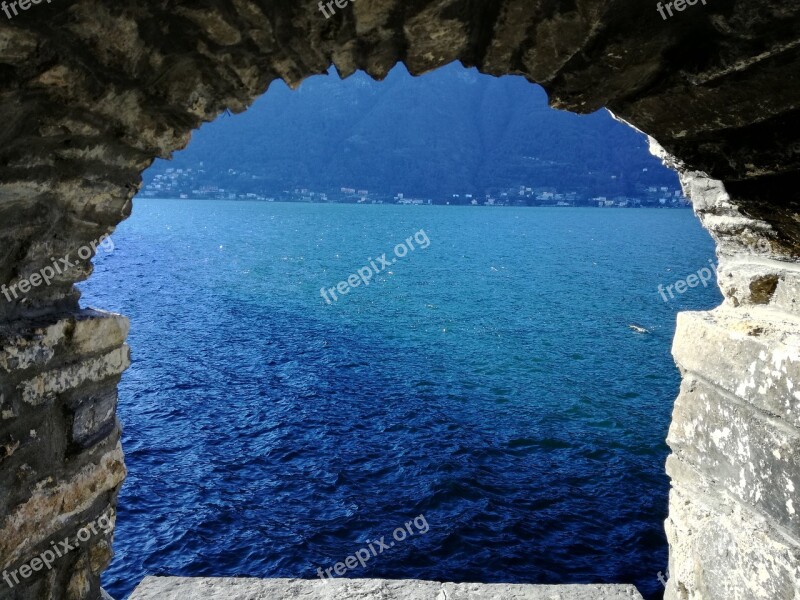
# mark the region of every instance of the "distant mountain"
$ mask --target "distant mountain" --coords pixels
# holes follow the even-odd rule
[[[636,195],[643,186],[666,186],[677,190],[677,177],[647,152],[647,138],[614,120],[605,110],[584,117],[548,108],[544,91],[519,77],[494,78],[453,64],[424,76],[412,78],[401,64],[381,83],[360,72],[342,81],[335,72],[311,78],[294,91],[278,80],[244,115],[225,115],[196,132],[189,146],[168,162],[158,161],[144,176],[148,186],[169,168],[192,168],[190,187],[215,186],[230,191],[274,194],[299,188],[323,191],[349,187],[393,195],[399,193],[442,200],[456,193],[481,195],[522,185],[592,195]]]

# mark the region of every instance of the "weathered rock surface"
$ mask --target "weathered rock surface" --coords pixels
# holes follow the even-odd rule
[[[0,581],[0,598],[98,598],[100,574],[112,559],[111,545],[117,495],[125,475],[116,410],[117,386],[121,372],[129,365],[128,350],[124,344],[129,322],[122,316],[96,311],[81,311],[76,314],[42,320],[37,323],[20,323],[0,329],[0,562],[9,579]],[[33,560],[68,538],[71,547],[81,529],[99,518],[107,525],[51,563],[52,569],[38,569],[25,575]]]
[[[380,79],[400,60],[415,74],[458,60],[494,75],[519,74],[545,86],[555,107],[586,113],[603,106],[654,138],[653,148],[679,169],[696,211],[718,243],[725,310],[680,319],[675,356],[686,375],[671,434],[673,491],[667,528],[671,544],[669,600],[800,599],[796,503],[789,498],[798,482],[797,320],[800,285],[800,5],[794,0],[695,3],[662,20],[654,2],[597,0],[554,3],[541,0],[357,0],[325,20],[314,1],[236,0],[163,1],[62,0],[28,5],[12,18],[0,18],[0,284],[0,375],[0,568],[15,568],[15,560],[33,556],[50,536],[72,535],[81,522],[113,511],[124,470],[118,448],[119,427],[114,416],[117,380],[128,364],[124,318],[80,310],[75,282],[89,277],[94,246],[129,214],[143,168],[189,143],[191,130],[225,110],[242,111],[278,77],[292,85],[335,64],[344,76],[360,68]],[[98,598],[98,573],[108,556],[110,537],[69,556],[50,571],[35,574],[15,598]],[[56,271],[43,282],[44,269],[64,264]]]
[[[665,600],[800,600],[800,413],[800,318],[792,291],[798,266],[775,249],[774,227],[743,215],[720,184],[700,175],[684,173],[684,184],[693,196],[696,213],[718,243],[720,284],[726,303],[713,311],[680,314],[672,352],[684,377],[667,440],[673,452],[667,461],[667,471],[671,478],[670,513],[666,525],[670,548],[669,581]],[[767,294],[752,282],[775,280]]]
[[[206,578],[173,578],[147,577],[128,600],[248,600],[258,598],[277,600],[299,599],[308,600],[641,600],[641,596],[633,586],[617,585],[541,585],[483,584],[464,583],[460,584],[412,580],[342,579],[327,580]]]

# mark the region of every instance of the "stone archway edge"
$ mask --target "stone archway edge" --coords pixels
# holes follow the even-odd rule
[[[188,144],[192,130],[225,110],[242,111],[278,77],[293,86],[334,64],[345,77],[359,68],[380,79],[400,60],[416,75],[457,60],[493,75],[516,74],[543,85],[555,107],[585,114],[604,106],[657,141],[652,147],[681,173],[685,190],[718,246],[720,287],[726,300],[719,310],[681,317],[673,351],[685,378],[671,428],[670,569],[666,600],[800,600],[799,466],[797,333],[800,242],[800,5],[794,0],[763,2],[710,2],[662,20],[655,3],[639,0],[580,0],[566,4],[531,0],[358,0],[324,19],[315,2],[263,0],[156,1],[66,0],[36,6],[0,23],[0,283],[15,284],[113,230],[129,213],[146,166]],[[16,301],[0,303],[0,568],[17,568],[16,560],[42,552],[50,536],[73,536],[87,523],[113,511],[125,469],[117,452],[116,387],[128,360],[125,317],[82,310],[74,283],[90,276],[92,263],[87,258]],[[93,539],[49,571],[33,574],[19,600],[98,598],[100,574],[111,558],[111,534]],[[664,565],[642,565],[656,575]],[[752,254],[764,241],[770,252]]]

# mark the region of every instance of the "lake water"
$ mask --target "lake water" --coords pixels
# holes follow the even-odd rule
[[[662,597],[657,574],[668,566],[663,524],[667,513],[666,434],[680,378],[669,354],[676,312],[714,307],[721,298],[716,288],[693,288],[666,304],[656,290],[703,268],[713,256],[713,244],[689,210],[657,210],[330,205],[136,199],[133,216],[113,234],[114,252],[97,256],[95,275],[83,286],[83,303],[130,316],[133,365],[121,381],[119,410],[129,475],[121,494],[112,566],[103,583],[116,598],[124,598],[146,574],[201,576],[313,577],[368,545],[422,514],[428,526],[348,571],[346,577],[413,578],[454,581],[545,583],[634,582],[648,599]],[[330,305],[319,295],[384,254],[396,262]],[[428,241],[398,259],[393,248],[421,230]],[[649,329],[648,335],[633,332],[630,323]]]

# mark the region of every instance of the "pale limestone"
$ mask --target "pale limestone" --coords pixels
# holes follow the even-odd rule
[[[641,594],[631,585],[543,585],[448,583],[414,580],[340,579],[326,581],[319,580],[279,579],[147,577],[133,593],[128,600],[642,600]]]

